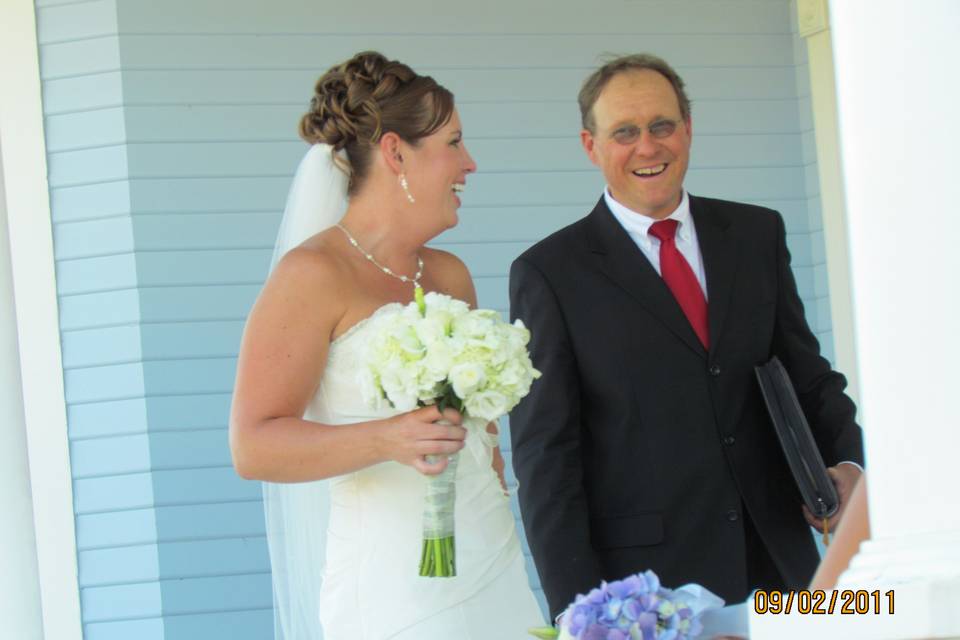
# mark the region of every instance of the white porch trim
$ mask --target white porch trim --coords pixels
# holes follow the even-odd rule
[[[26,433],[37,552],[37,565],[44,635],[51,640],[82,640],[82,632],[72,487],[62,365],[43,120],[35,9],[33,0],[7,0],[0,4],[0,69],[4,94],[0,104],[0,131],[10,247]]]

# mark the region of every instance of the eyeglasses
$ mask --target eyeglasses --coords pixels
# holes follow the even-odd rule
[[[659,119],[645,127],[652,137],[658,139],[664,139],[670,137],[676,130],[681,121],[669,119]],[[633,125],[625,125],[613,131],[611,136],[618,144],[631,144],[637,141],[640,137],[644,128]]]

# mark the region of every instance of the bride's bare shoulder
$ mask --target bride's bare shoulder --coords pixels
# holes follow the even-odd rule
[[[348,264],[329,230],[313,236],[286,253],[272,272],[271,279],[284,283],[316,286],[321,284],[334,285],[348,275]]]
[[[330,332],[345,312],[352,288],[353,275],[345,258],[328,236],[322,232],[286,253],[271,273],[258,299],[256,307],[268,309],[273,313],[282,315],[291,313],[329,326]]]
[[[476,307],[476,294],[471,275],[467,266],[459,257],[452,253],[434,248],[426,248],[423,254],[426,271],[432,274],[433,281],[439,290],[456,298],[467,301],[471,306]]]

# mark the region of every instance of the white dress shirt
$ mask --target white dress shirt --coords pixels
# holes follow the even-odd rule
[[[612,196],[608,187],[604,191],[604,199],[611,212],[658,273],[662,275],[660,267],[660,240],[649,234],[649,228],[658,220],[635,212],[616,201]],[[684,191],[679,205],[666,219],[674,219],[679,223],[675,238],[675,245],[690,266],[707,298],[706,280],[702,256],[698,242],[696,230],[690,211],[688,193]]]

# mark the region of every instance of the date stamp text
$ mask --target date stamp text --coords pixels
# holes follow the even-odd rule
[[[802,615],[831,615],[836,612],[842,615],[862,615],[887,613],[891,615],[895,613],[894,590],[883,593],[879,591],[855,590],[812,591],[806,590],[784,592],[757,590],[753,596],[755,614],[788,615],[795,612]]]

